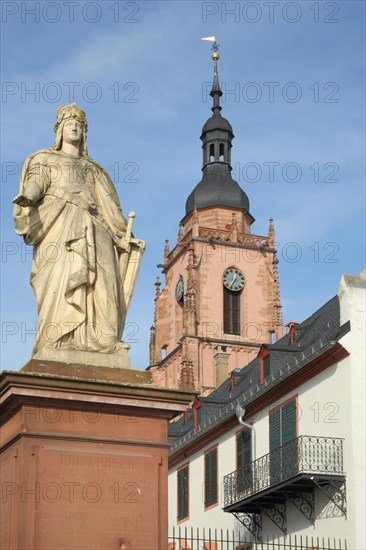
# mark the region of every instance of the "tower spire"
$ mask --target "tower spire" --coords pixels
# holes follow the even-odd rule
[[[234,136],[232,127],[229,121],[221,115],[220,99],[223,94],[220,86],[218,70],[218,61],[220,57],[218,50],[219,46],[214,35],[201,39],[213,42],[211,58],[214,64],[213,82],[210,95],[213,99],[213,104],[211,108],[212,114],[203,126],[200,138],[202,142],[202,178],[188,198],[186,204],[186,214],[193,212],[194,208],[200,209],[209,207],[218,206],[237,208],[249,214],[249,201],[247,196],[232,176],[231,156],[232,142]]]
[[[213,113],[217,116],[220,112],[222,108],[221,109],[220,102],[220,97],[223,95],[220,86],[218,74],[218,61],[220,57],[218,52],[219,44],[218,45],[215,38],[212,48],[213,52],[211,56],[214,62],[214,72],[213,85],[210,94],[213,99],[213,104],[212,109]]]

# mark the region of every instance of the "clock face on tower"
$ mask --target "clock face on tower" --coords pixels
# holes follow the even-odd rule
[[[238,269],[234,268],[228,268],[223,275],[223,283],[226,288],[233,291],[239,291],[243,289],[245,282],[244,276]]]
[[[184,293],[184,284],[183,277],[180,275],[177,283],[175,293],[177,301],[179,302],[182,300]]]

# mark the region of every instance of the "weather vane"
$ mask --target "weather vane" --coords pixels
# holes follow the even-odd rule
[[[211,48],[215,54],[216,52],[217,54],[220,45],[216,43],[216,36],[210,36],[206,37],[201,38],[201,40],[214,42],[213,43]]]

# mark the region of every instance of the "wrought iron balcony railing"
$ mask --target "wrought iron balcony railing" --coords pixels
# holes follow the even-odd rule
[[[317,436],[299,436],[299,437],[261,457],[249,464],[229,474],[224,477],[224,509],[238,502],[242,502],[249,498],[253,499],[254,495],[275,487],[303,474],[308,475],[309,479],[334,476],[343,477],[343,439]]]

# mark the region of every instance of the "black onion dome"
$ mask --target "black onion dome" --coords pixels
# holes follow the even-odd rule
[[[244,210],[249,212],[249,200],[246,194],[235,180],[231,176],[226,164],[222,163],[207,165],[202,179],[190,194],[186,202],[186,214],[196,209],[218,206],[224,206]]]
[[[223,130],[232,134],[232,137],[234,137],[233,130],[231,125],[228,120],[220,115],[215,115],[215,114],[209,118],[206,122],[202,129],[202,133],[201,140],[205,133],[210,131],[217,130]]]

